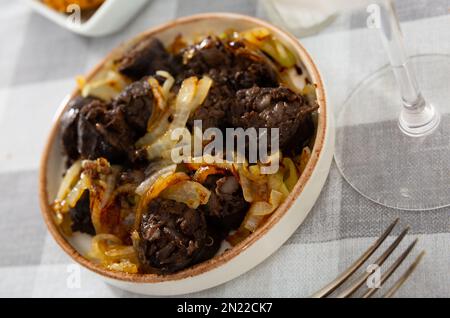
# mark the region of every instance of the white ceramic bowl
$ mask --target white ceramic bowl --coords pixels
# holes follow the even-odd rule
[[[44,4],[39,0],[26,0],[29,5],[36,11],[57,24],[73,32],[86,36],[94,37],[107,35],[115,32],[122,28],[149,0],[134,0],[130,1],[118,0],[106,0],[95,12],[90,18],[80,24],[73,23],[71,19],[66,15],[56,11]]]
[[[332,124],[332,111],[326,100],[325,91],[319,71],[310,56],[299,42],[289,34],[263,21],[254,18],[233,14],[211,13],[180,19],[149,30],[117,48],[107,57],[87,76],[90,79],[101,74],[105,63],[117,58],[130,46],[146,37],[158,37],[163,43],[168,44],[180,33],[186,37],[212,32],[218,34],[227,29],[242,30],[260,26],[267,28],[292,51],[303,66],[312,82],[317,85],[317,95],[319,106],[317,131],[315,144],[312,150],[312,156],[294,189],[285,201],[270,217],[267,222],[245,240],[231,249],[209,260],[179,272],[168,275],[140,274],[129,274],[111,271],[93,263],[81,255],[85,247],[77,241],[63,236],[53,221],[51,204],[60,183],[64,164],[60,142],[59,128],[60,114],[58,114],[46,145],[42,159],[40,181],[40,202],[44,218],[50,231],[59,245],[76,261],[97,274],[111,284],[132,292],[153,295],[174,295],[200,291],[226,282],[246,272],[267,258],[285,242],[303,221],[314,204],[326,180],[332,160],[334,145],[334,132]],[[66,101],[61,111],[68,105]],[[72,96],[80,93],[76,90]]]

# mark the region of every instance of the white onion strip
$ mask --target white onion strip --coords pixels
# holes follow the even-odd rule
[[[147,146],[147,156],[149,160],[161,157],[163,153],[167,153],[166,151],[173,148],[177,141],[172,140],[172,132],[176,129],[185,127],[191,113],[194,110],[204,101],[212,84],[212,80],[206,76],[199,81],[195,76],[184,80],[175,101],[175,109],[173,115],[173,119],[164,134],[152,143]]]
[[[66,172],[66,173],[61,183],[56,197],[56,202],[60,202],[65,199],[65,198],[77,180],[79,179],[81,171],[81,160],[79,160],[72,164],[72,165]]]
[[[164,93],[165,99],[168,100],[170,92],[175,82],[175,80],[172,75],[168,72],[166,71],[160,70],[156,72],[156,75],[158,75],[165,78],[166,79],[164,83],[162,88]]]
[[[155,181],[161,177],[170,175],[171,174],[175,172],[176,168],[176,164],[175,164],[168,166],[159,170],[154,173],[140,184],[136,189],[135,191],[138,195],[143,196],[151,187],[155,182]]]

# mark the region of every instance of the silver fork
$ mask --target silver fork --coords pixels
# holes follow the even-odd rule
[[[311,296],[314,298],[323,298],[329,296],[346,282],[369,258],[380,246],[390,234],[400,219],[397,218],[377,240],[345,271],[330,283]],[[403,274],[382,297],[387,298],[392,297],[395,293],[411,275],[425,254],[423,250]],[[386,282],[412,251],[418,240],[419,239],[415,239],[398,258],[381,276],[380,283],[380,287]],[[356,278],[352,283],[337,295],[332,297],[343,298],[352,296],[367,280],[371,274],[365,272]],[[383,252],[373,264],[381,266],[397,247],[409,231],[409,227],[406,227],[390,246]],[[375,294],[380,288],[369,288],[362,294],[362,298],[368,298]]]

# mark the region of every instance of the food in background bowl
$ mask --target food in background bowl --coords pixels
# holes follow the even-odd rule
[[[90,258],[110,270],[132,273],[173,273],[204,261],[240,242],[257,230],[282,203],[292,190],[308,162],[315,135],[315,113],[318,108],[313,85],[291,51],[266,28],[254,28],[238,32],[230,30],[221,34],[198,36],[193,40],[177,36],[167,48],[155,36],[141,39],[119,57],[108,64],[102,75],[88,81],[78,78],[81,94],[72,99],[61,119],[61,138],[68,166],[53,205],[55,220],[65,234],[69,236],[77,232],[92,235]],[[279,128],[279,151],[275,153],[280,162],[280,168],[272,174],[262,174],[265,163],[231,162],[211,163],[204,157],[174,164],[171,155],[178,142],[170,137],[176,129],[185,128],[192,134],[197,120],[202,120],[202,129],[217,128],[224,132],[228,128]],[[202,148],[207,147],[208,142],[203,141]]]
[[[77,5],[79,6],[81,10],[94,10],[101,6],[105,0],[42,0],[43,3],[56,10],[60,12],[66,12],[69,6],[73,4]]]

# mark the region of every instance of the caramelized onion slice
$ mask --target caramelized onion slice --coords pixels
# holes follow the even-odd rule
[[[232,162],[228,162],[224,160],[221,162],[217,162],[216,158],[213,156],[208,154],[204,154],[203,156],[198,157],[194,157],[192,158],[192,162],[189,162],[184,164],[187,169],[192,171],[196,171],[202,167],[213,167],[219,169],[225,170],[230,172],[237,176],[237,174],[238,164]]]
[[[284,183],[286,186],[289,192],[292,191],[296,184],[299,178],[298,172],[296,167],[291,158],[285,157],[282,162],[285,169],[284,178]]]
[[[213,83],[213,80],[209,77],[208,76],[204,76],[203,78],[198,81],[196,93],[194,98],[192,102],[192,105],[191,112],[197,109],[204,102]]]
[[[296,59],[294,54],[278,39],[272,35],[268,29],[259,27],[240,32],[240,36],[250,43],[256,46],[262,51],[267,54],[277,62],[281,66],[287,68],[293,67],[296,63]]]
[[[71,190],[71,189],[75,183],[76,183],[80,176],[81,170],[81,160],[79,160],[72,164],[72,165],[66,172],[66,173],[61,183],[56,197],[56,202],[60,202],[65,199],[65,198]]]
[[[296,159],[296,162],[301,175],[301,173],[303,173],[310,159],[311,155],[311,151],[309,147],[304,147],[301,153]]]
[[[77,205],[76,204],[81,197],[84,191],[90,188],[91,184],[91,181],[87,174],[83,173],[82,172],[80,179],[67,196],[65,200],[65,204],[62,205],[68,209],[62,209],[68,211],[69,208],[73,208]]]
[[[268,196],[268,180],[267,176],[263,175],[255,175],[245,168],[245,164],[239,166],[238,169],[239,181],[243,191],[243,195],[245,200],[250,203],[260,201],[266,201]]]
[[[123,242],[118,237],[112,234],[97,234],[92,238],[91,243],[91,252],[92,256],[97,257],[102,257],[103,254],[104,256],[105,249],[107,246],[114,245],[119,245]]]
[[[193,180],[202,184],[205,182],[209,175],[214,175],[218,174],[223,175],[225,174],[225,170],[216,166],[210,165],[212,166],[200,166],[196,171],[193,177]]]
[[[164,90],[160,85],[158,81],[153,77],[149,77],[147,81],[150,85],[154,100],[155,100],[156,107],[161,111],[165,109],[167,104],[167,99]],[[155,112],[157,111],[155,108]]]
[[[138,262],[135,250],[133,246],[123,245],[122,241],[117,236],[110,234],[98,234],[92,238],[91,245],[91,249],[89,256],[100,263],[107,268],[112,270],[130,273],[138,273]]]
[[[272,190],[270,195],[269,202],[262,201],[258,202],[254,202],[251,206],[248,212],[250,215],[259,216],[263,216],[268,215],[274,212],[277,207],[281,204],[284,198],[284,194],[278,191],[274,190]]]
[[[152,135],[153,137],[144,136],[138,144],[140,145],[150,141],[152,143],[146,144],[147,150],[147,157],[151,160],[156,158],[160,158],[176,145],[177,141],[172,140],[172,133],[175,129],[184,128],[192,111],[196,109],[203,102],[207,95],[212,82],[210,78],[206,76],[199,81],[197,77],[191,77],[184,80],[178,93],[175,100],[175,105],[171,105],[170,110],[170,115],[166,119],[167,113],[163,118],[164,125],[160,127],[158,133],[164,133],[156,138],[155,132],[149,132],[148,135]],[[169,122],[168,118],[172,118],[172,122]]]
[[[170,92],[175,82],[175,80],[172,75],[168,72],[166,71],[160,70],[156,72],[156,74],[165,78],[166,79],[164,83],[162,88],[163,90],[165,99],[168,100]]]
[[[198,182],[186,180],[175,184],[167,188],[161,193],[161,197],[167,199],[175,201],[186,204],[189,207],[195,209],[200,205],[206,204],[209,200],[210,195],[210,191]]]
[[[105,251],[105,256],[112,260],[120,260],[126,258],[131,258],[135,256],[135,251],[133,247],[134,246],[118,246],[112,248]]]
[[[279,192],[283,194],[283,198],[285,198],[289,195],[289,191],[284,181],[284,169],[280,169],[276,174],[268,175],[268,186],[270,190],[274,190]]]
[[[107,268],[114,271],[123,272],[127,273],[134,274],[138,273],[138,265],[128,260],[121,260],[121,261],[117,263],[113,263],[105,266],[107,267]]]
[[[176,168],[176,164],[172,164],[172,165],[167,166],[160,169],[153,173],[136,188],[136,193],[141,196],[145,194],[151,187],[156,181],[158,179],[161,177],[165,177],[175,172]]]
[[[242,228],[248,231],[250,231],[250,233],[255,232],[260,225],[264,219],[265,217],[261,215],[250,215],[248,214],[244,221],[242,225]]]
[[[96,97],[107,102],[111,101],[114,98],[123,90],[128,83],[126,79],[119,73],[111,70],[106,73],[105,78],[88,82],[84,84],[81,90],[81,95],[84,97],[93,96],[91,97]]]
[[[174,106],[171,100],[170,91],[174,83],[174,79],[171,74],[165,71],[157,71],[157,75],[167,78],[166,79],[162,87],[161,87],[156,79],[151,76],[148,80],[150,87],[151,85],[152,92],[156,102],[156,106],[153,110],[150,118],[147,123],[147,133],[136,142],[136,146],[139,148],[152,144],[156,139],[165,133],[170,127],[170,120],[169,120],[174,112]]]
[[[151,201],[159,196],[161,192],[170,186],[179,182],[187,180],[190,180],[190,177],[186,174],[182,172],[178,172],[166,176],[162,176],[158,178],[148,190],[141,198],[138,204],[136,212],[135,223],[135,228],[138,228],[145,208],[146,208]]]

